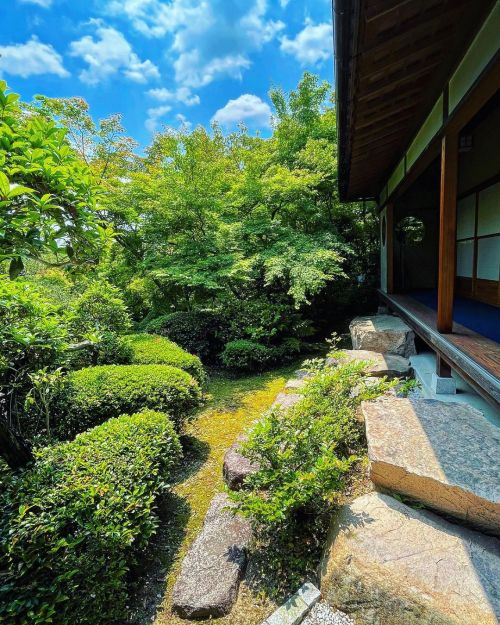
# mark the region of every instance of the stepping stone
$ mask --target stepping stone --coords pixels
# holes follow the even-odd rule
[[[231,610],[237,598],[240,581],[243,575],[247,560],[246,549],[251,537],[250,525],[247,519],[234,515],[225,508],[232,505],[226,494],[218,494],[213,500],[205,518],[203,528],[184,559],[180,573],[173,590],[173,611],[183,618],[191,619],[204,618],[217,618],[227,615]]]
[[[370,363],[365,369],[367,376],[380,377],[386,376],[390,379],[397,377],[408,377],[413,373],[408,359],[392,354],[382,354],[374,351],[358,350],[341,350],[341,356],[328,358],[326,360],[327,365],[334,366],[344,361],[354,362],[359,361],[367,361]]]
[[[300,389],[304,388],[307,382],[307,380],[303,378],[292,378],[287,381],[285,385],[285,389]]]
[[[302,399],[303,399],[303,395],[296,393],[279,393],[276,398],[271,407],[271,409],[276,408],[280,408],[286,410],[292,407]]]
[[[298,379],[309,379],[313,377],[314,377],[314,373],[305,369],[299,369],[294,372],[295,378]]]
[[[365,350],[382,353],[389,353],[394,354],[408,358],[416,353],[415,344],[414,340],[415,336],[413,331],[403,320],[396,316],[383,314],[381,315],[358,317],[352,320],[349,327],[354,350]]]
[[[248,458],[241,453],[241,443],[247,439],[243,435],[231,446],[224,456],[223,469],[223,477],[230,490],[240,490],[244,483],[246,477],[259,469],[259,465],[250,461]]]
[[[500,545],[499,540],[451,523],[428,511],[413,509],[387,495],[372,493],[356,499],[350,506],[344,506],[333,519],[320,569],[322,594],[326,602],[347,614],[359,625],[498,625],[496,614],[500,614],[500,595],[498,585],[500,577]]]
[[[363,402],[362,407],[366,428],[371,477],[375,484],[385,489],[406,495],[440,512],[453,516],[490,533],[500,534],[500,430],[488,421],[481,412],[467,405],[428,399],[409,399],[385,397],[371,402]]]

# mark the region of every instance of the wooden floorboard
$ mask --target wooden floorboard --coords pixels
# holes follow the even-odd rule
[[[454,321],[452,333],[442,334],[437,331],[437,315],[436,311],[406,295],[380,293],[382,299],[408,322],[422,338],[434,348],[487,399],[498,407],[500,406],[500,344],[479,334]]]

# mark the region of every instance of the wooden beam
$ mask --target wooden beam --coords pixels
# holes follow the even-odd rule
[[[386,260],[387,272],[387,293],[390,294],[394,293],[394,204],[388,202],[386,212],[386,225],[387,229],[386,236],[386,242],[387,256]]]
[[[457,190],[458,150],[458,133],[450,133],[443,136],[441,144],[441,173],[440,196],[440,214],[438,280],[438,299],[437,330],[441,333],[451,333],[453,325],[453,305],[456,268],[456,212]]]

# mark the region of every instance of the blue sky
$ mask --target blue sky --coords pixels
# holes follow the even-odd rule
[[[311,70],[331,82],[333,77],[331,0],[0,0],[0,75],[25,101],[40,93],[52,97],[82,96],[88,101],[95,118],[121,112],[127,132],[144,146],[149,142],[153,132],[166,124],[173,126],[207,124],[214,118],[227,130],[242,120],[252,131],[259,130],[268,135],[270,106],[268,91],[271,85],[280,85],[286,90],[294,88],[304,70]]]

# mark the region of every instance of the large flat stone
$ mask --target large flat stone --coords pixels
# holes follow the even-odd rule
[[[360,350],[341,350],[339,357],[331,357],[326,360],[327,365],[335,365],[344,361],[354,362],[365,361],[370,362],[366,369],[366,375],[376,377],[386,376],[391,379],[397,377],[407,377],[411,375],[412,369],[408,359],[403,357],[392,354],[384,354],[372,351]]]
[[[292,407],[302,399],[303,399],[303,395],[296,393],[279,393],[276,398],[271,407],[272,408],[281,408],[282,410],[286,410]]]
[[[213,500],[205,518],[203,528],[184,559],[180,573],[173,590],[173,611],[183,618],[217,618],[229,614],[236,600],[240,581],[246,565],[246,548],[251,538],[251,529],[248,521],[224,509],[231,504],[226,494],[218,494]]]
[[[383,488],[409,496],[440,512],[454,516],[480,529],[500,535],[500,430],[492,424],[477,410],[466,405],[429,399],[384,398],[375,401],[362,403],[362,410],[365,420],[372,481]]]
[[[241,489],[247,476],[255,472],[259,469],[259,465],[250,461],[248,458],[241,453],[241,445],[246,437],[240,437],[228,450],[225,455],[223,465],[223,477],[228,487],[232,490],[237,490]]]
[[[413,330],[401,319],[395,316],[382,314],[373,316],[357,317],[353,319],[349,326],[353,348],[383,353],[390,353],[402,356],[407,358],[416,353],[414,339],[415,338]]]
[[[413,509],[387,495],[372,493],[356,499],[350,506],[344,506],[333,519],[324,556],[320,567],[322,595],[329,604],[351,616],[357,625],[497,625],[500,612],[499,580],[500,576],[500,552],[498,540],[451,523],[428,511]]]

